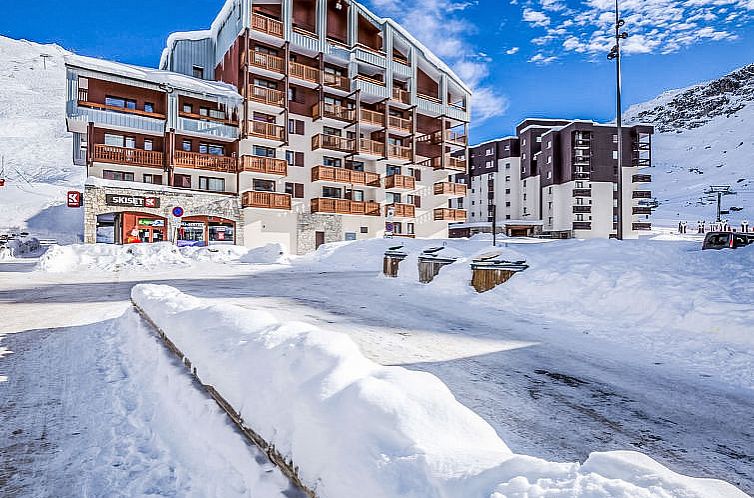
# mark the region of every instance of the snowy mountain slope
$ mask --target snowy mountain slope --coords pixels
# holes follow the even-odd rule
[[[734,226],[744,219],[754,221],[754,64],[739,69],[719,79],[699,84],[688,88],[666,92],[651,101],[633,106],[627,112],[628,122],[644,122],[654,124],[656,131],[654,138],[653,161],[655,168],[648,172],[653,175],[652,190],[660,205],[652,220],[657,225],[675,225],[681,219],[695,225],[697,220],[714,220],[717,208],[714,202],[700,201],[709,185],[731,185],[739,194],[723,198],[723,208],[743,209],[731,211],[727,217]]]
[[[4,169],[0,174],[5,180],[5,187],[0,188],[0,228],[17,226],[28,228],[36,233],[59,236],[75,234],[81,231],[80,211],[64,207],[65,192],[72,187],[80,188],[83,183],[85,172],[83,168],[73,165],[71,157],[71,138],[65,128],[65,70],[63,57],[70,53],[56,45],[44,45],[0,36],[0,154],[4,161]]]

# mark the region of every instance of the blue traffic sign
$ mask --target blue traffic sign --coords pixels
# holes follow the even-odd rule
[[[172,209],[172,214],[174,217],[179,218],[183,216],[184,215],[184,211],[182,207],[178,206],[177,206]]]

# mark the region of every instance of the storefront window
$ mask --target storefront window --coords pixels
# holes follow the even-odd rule
[[[208,231],[209,233],[209,242],[221,244],[225,243],[230,244],[234,244],[234,225],[227,223],[209,223]]]
[[[205,229],[205,225],[203,222],[183,221],[179,229],[178,238],[178,246],[202,246],[206,245],[204,239]]]

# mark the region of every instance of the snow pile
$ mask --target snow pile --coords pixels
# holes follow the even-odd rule
[[[192,246],[178,247],[168,242],[122,245],[106,244],[78,244],[66,246],[52,246],[40,259],[36,270],[55,273],[82,271],[112,272],[119,271],[149,271],[174,267],[187,267],[200,263],[214,263],[223,264],[239,262],[250,264],[287,264],[287,257],[279,244],[271,244],[250,250],[242,246],[228,245],[215,245],[207,247],[198,247]]]
[[[0,174],[7,182],[0,190],[0,227],[19,226],[36,234],[53,236],[64,242],[75,242],[83,226],[81,209],[70,209],[65,206],[65,191],[80,188],[84,178],[84,169],[72,164],[72,142],[65,123],[66,85],[64,57],[70,53],[56,45],[42,45],[26,41],[14,40],[0,36],[0,153],[5,159],[4,171]]]
[[[24,237],[20,238],[15,238],[8,241],[2,245],[0,245],[0,259],[16,258],[36,252],[40,249],[40,243],[38,239],[33,237]]]
[[[203,381],[214,386],[241,413],[246,422],[297,466],[302,480],[324,498],[471,497],[530,496],[548,494],[554,496],[746,496],[731,485],[718,481],[689,478],[676,474],[643,455],[631,452],[594,453],[583,466],[576,463],[556,463],[514,454],[484,420],[456,400],[445,385],[433,375],[397,367],[380,366],[365,358],[349,337],[297,322],[279,323],[272,315],[225,304],[214,304],[183,294],[169,286],[139,285],[132,289],[132,298],[191,360]]]

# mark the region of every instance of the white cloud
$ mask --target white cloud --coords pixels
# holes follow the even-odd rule
[[[504,114],[508,106],[507,99],[485,83],[492,60],[487,54],[478,52],[467,40],[468,35],[474,33],[475,26],[461,17],[460,13],[477,2],[449,0],[370,0],[377,15],[392,17],[452,68],[456,74],[473,90],[472,103],[473,122],[477,124],[487,119]]]
[[[504,52],[508,55],[513,55],[519,52],[520,51],[520,47],[513,47]]]
[[[551,63],[557,60],[557,56],[546,56],[541,53],[537,53],[527,61],[539,65],[546,65]]]
[[[629,32],[629,37],[622,45],[625,54],[654,53],[671,53],[696,44],[705,42],[737,39],[736,32],[742,24],[754,18],[754,0],[621,0],[622,18],[626,21],[625,30]],[[541,63],[562,50],[594,56],[606,54],[614,43],[612,30],[614,25],[614,0],[526,0],[522,5],[522,19],[538,32],[530,41],[541,49],[532,62]]]

